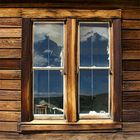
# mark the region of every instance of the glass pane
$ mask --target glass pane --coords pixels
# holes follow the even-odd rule
[[[79,86],[80,102],[80,113],[89,114],[99,113],[103,113],[108,112],[108,89],[109,81],[108,74],[108,70],[80,70],[80,74],[79,78],[80,82]]]
[[[109,27],[109,23],[105,22],[106,23],[90,23],[92,22],[86,23],[82,23],[81,21],[80,26],[80,66],[88,66],[105,67],[109,66],[109,33],[108,31]]]
[[[63,74],[62,76],[61,71],[57,70],[52,71],[48,70],[44,71],[45,70],[34,70],[34,105],[35,103],[34,108],[35,114],[63,114]]]
[[[48,66],[55,67],[59,67],[63,65],[63,52],[64,36],[63,32],[64,28],[62,27],[64,27],[63,23],[50,23],[44,22],[38,23],[40,22],[35,22],[34,25],[34,44],[33,61],[33,66],[38,67],[44,67]]]

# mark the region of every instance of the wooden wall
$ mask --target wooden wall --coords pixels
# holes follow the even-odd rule
[[[0,140],[7,139],[13,140],[17,139],[24,140],[28,139],[37,140],[41,139],[54,140],[89,140],[93,139],[100,140],[140,140],[140,9],[122,9],[122,61],[123,73],[122,77],[123,81],[122,97],[123,97],[122,103],[123,103],[122,113],[123,127],[122,131],[118,132],[106,133],[101,133],[75,132],[71,132],[61,133],[55,132],[31,134],[19,134],[18,131],[19,131],[18,124],[20,122],[21,114],[21,55],[22,47],[21,43],[22,37],[21,35],[22,31],[22,19],[23,13],[22,15],[19,8],[16,9],[12,8],[0,8]]]

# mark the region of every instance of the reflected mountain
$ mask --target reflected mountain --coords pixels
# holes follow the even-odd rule
[[[62,46],[58,46],[56,42],[52,41],[49,37],[50,36],[45,36],[45,39],[38,41],[34,43],[34,66],[56,66],[56,67],[60,66],[61,62],[61,58]],[[39,61],[37,60],[41,60],[41,62]]]

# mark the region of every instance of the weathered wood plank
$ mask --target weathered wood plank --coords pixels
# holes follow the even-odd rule
[[[20,111],[21,109],[21,102],[19,101],[0,101],[0,110],[3,111]]]
[[[140,121],[140,111],[123,111],[123,121],[126,122],[131,122]]]
[[[123,80],[140,80],[140,71],[123,71]]]
[[[14,69],[15,70],[16,69],[20,69],[21,67],[21,61],[19,60],[12,60],[8,59],[10,60],[0,60],[0,69],[11,69],[9,70]]]
[[[21,58],[21,49],[0,49],[0,58]]]
[[[139,60],[140,58],[140,50],[127,50],[123,51],[123,60],[137,60],[135,59]]]
[[[123,70],[125,71],[136,70],[136,71],[140,70],[140,61],[138,60],[123,60]]]
[[[72,17],[87,18],[113,18],[117,17],[115,18],[121,17],[121,11],[119,10],[81,10],[65,9],[45,9],[41,8],[43,9],[36,8],[32,9],[34,8],[23,8],[22,11],[22,17],[27,18],[61,18],[70,17],[74,16]]]
[[[122,33],[122,39],[140,39],[140,30],[123,30]]]
[[[122,29],[140,29],[140,20],[123,20],[122,23]]]
[[[125,9],[127,10],[123,10],[122,13],[122,18],[125,19],[140,19],[140,9]]]
[[[140,132],[140,122],[133,122],[129,123],[123,123],[123,131],[128,132]]]
[[[0,38],[14,37],[21,37],[21,28],[0,28]]]
[[[18,126],[17,122],[0,122],[0,132],[4,131],[5,132],[17,132],[18,128],[17,130],[17,124]]]
[[[0,17],[3,17],[1,18],[6,17],[11,17],[9,18],[14,17],[21,17],[21,9],[19,8],[0,8],[1,13],[0,11]]]
[[[21,90],[21,81],[19,80],[0,80],[0,89],[8,89],[17,90]]]
[[[17,39],[18,38],[11,38],[13,39],[9,38],[0,38],[0,48],[4,49],[7,48],[21,48],[21,38]]]
[[[135,110],[140,111],[140,102],[135,102],[137,101],[133,102],[123,102],[123,110],[131,110],[129,111],[133,110],[131,111]]]
[[[22,22],[21,18],[0,18],[0,27],[21,27],[22,26]]]
[[[125,50],[140,50],[140,40],[122,40],[122,49]]]
[[[140,91],[140,81],[124,81],[123,84],[123,91]]]
[[[10,111],[0,111],[0,121],[4,122],[7,121],[16,121],[16,122],[20,121],[20,112]]]
[[[10,101],[15,100],[13,101],[17,100],[17,101],[21,100],[21,91],[17,91],[5,90],[0,90],[0,98],[1,102],[3,100],[9,100]]]
[[[21,79],[21,70],[0,70],[0,79]]]
[[[140,103],[140,92],[123,92],[123,101],[139,101]]]

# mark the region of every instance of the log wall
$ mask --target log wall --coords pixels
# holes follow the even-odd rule
[[[122,45],[121,43],[122,51],[122,87],[122,105],[123,103],[122,113],[123,129],[119,132],[112,132],[108,133],[100,132],[96,133],[88,132],[68,132],[64,133],[60,132],[39,133],[33,134],[34,133],[26,134],[20,134],[18,124],[21,118],[21,59],[22,44],[21,46],[22,38],[22,17],[36,16],[36,12],[41,9],[16,8],[5,8],[1,7],[0,10],[0,140],[7,139],[13,140],[17,139],[24,140],[29,139],[36,140],[40,139],[55,140],[67,140],[89,140],[93,139],[100,140],[140,140],[140,9],[136,8],[122,8]],[[43,11],[41,16],[44,16]],[[41,8],[42,11],[46,10]],[[4,6],[8,7],[8,4]],[[109,7],[112,9],[114,7]]]

